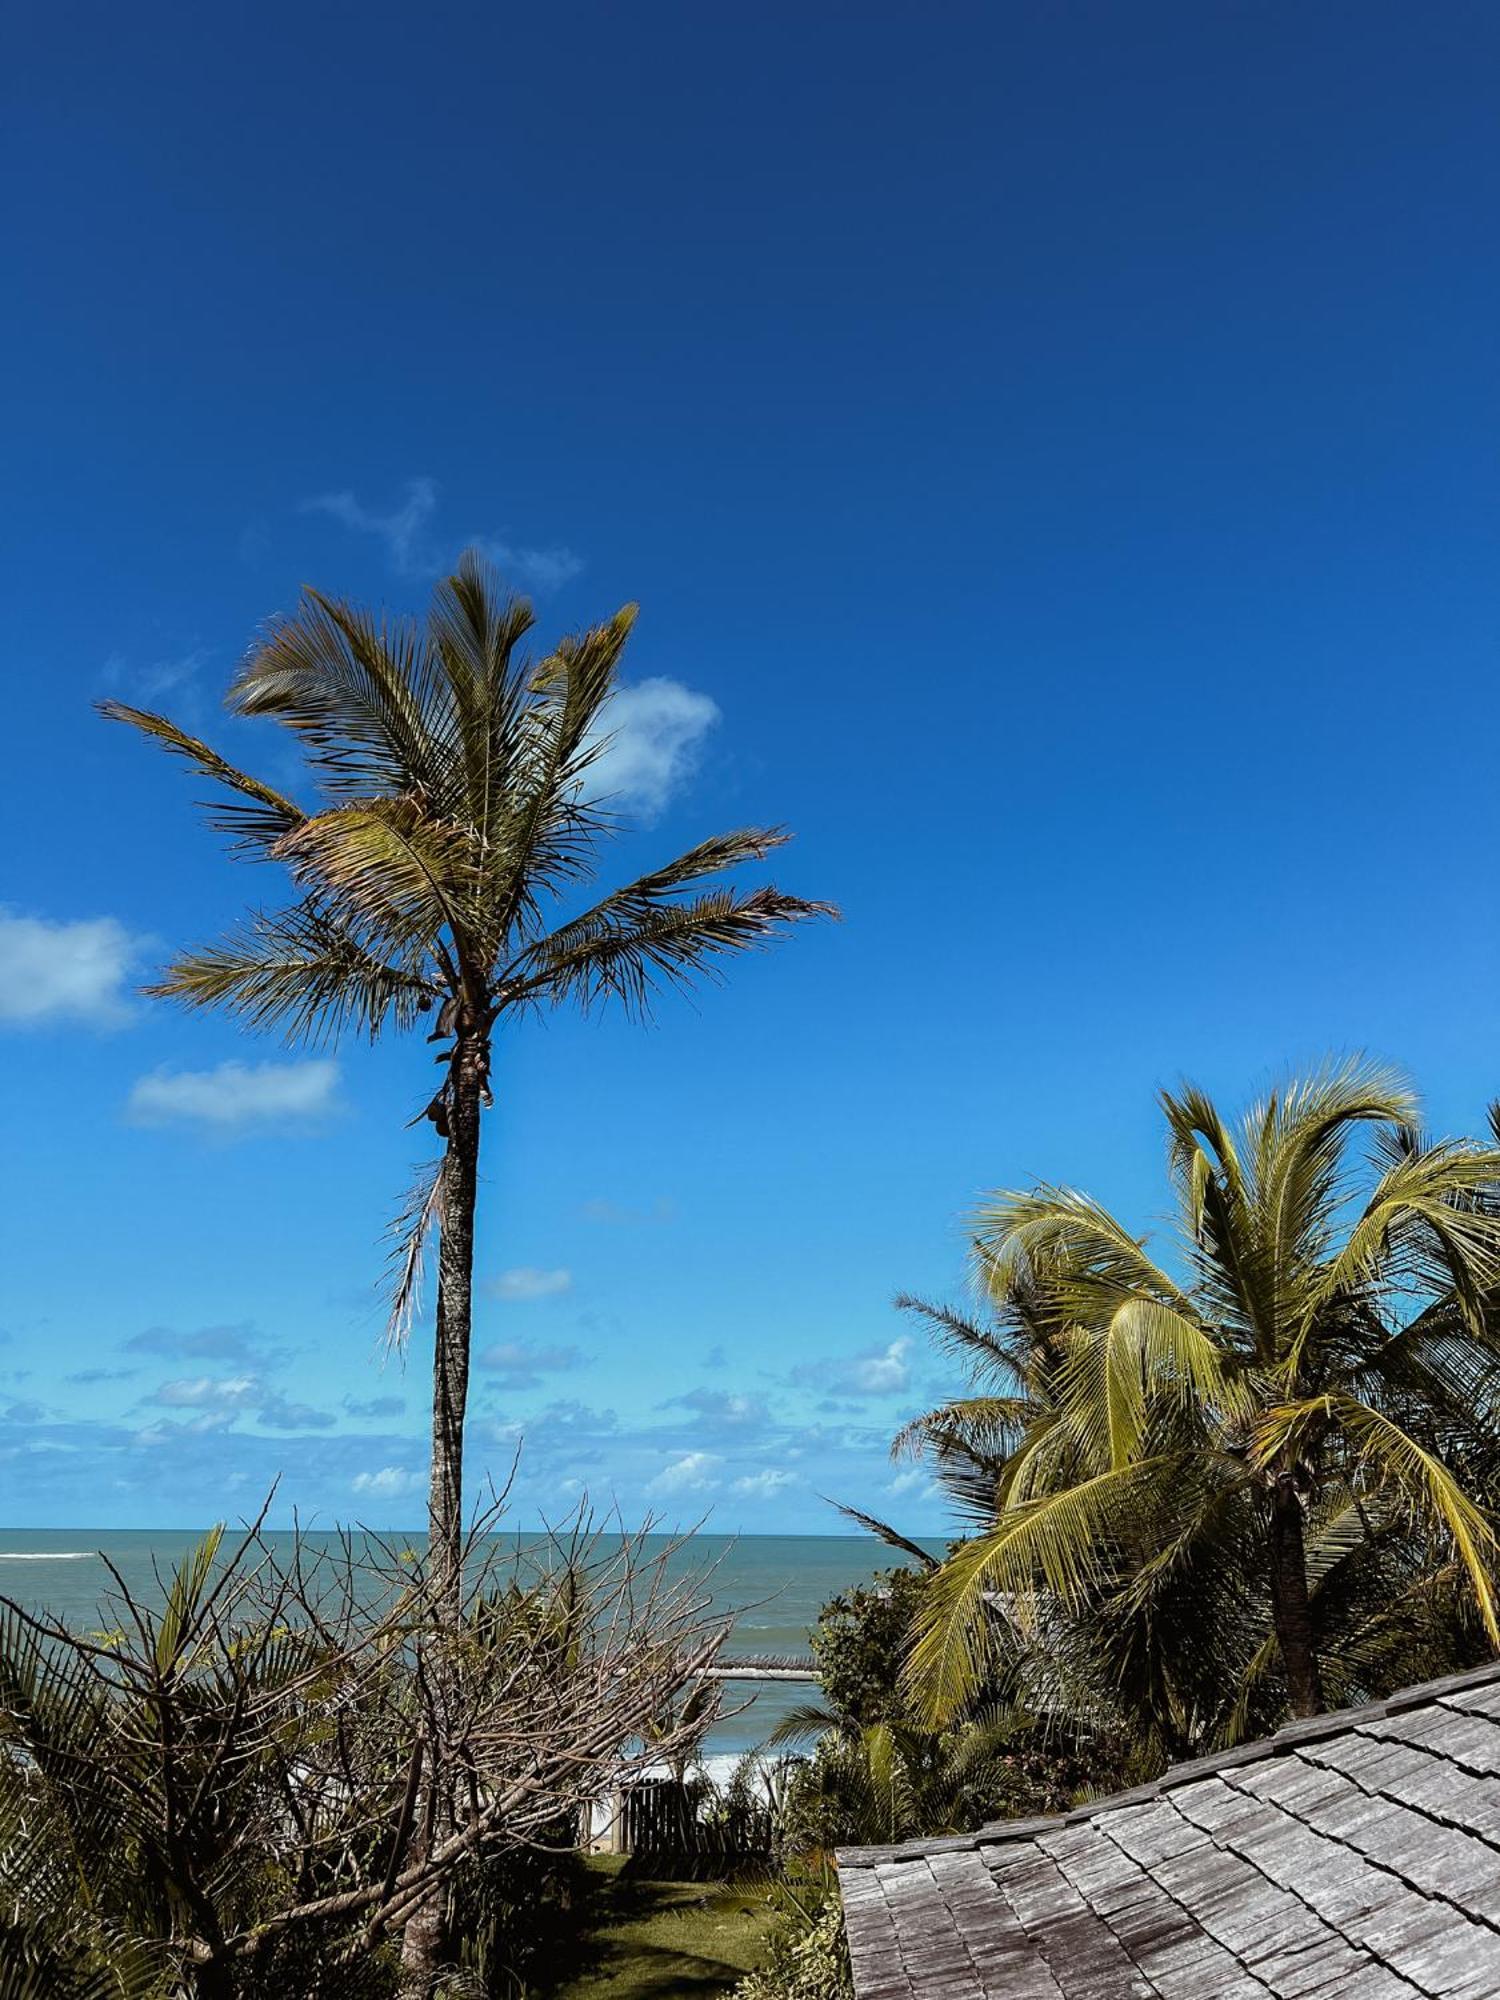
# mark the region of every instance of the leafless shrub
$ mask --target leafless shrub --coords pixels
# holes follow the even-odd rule
[[[137,1968],[101,1992],[225,1994],[296,1992],[291,1967],[317,1964],[318,1992],[381,1990],[339,1980],[394,1958],[387,1941],[440,1902],[465,1864],[519,1848],[572,1846],[591,1800],[682,1747],[661,1719],[681,1712],[684,1739],[703,1728],[701,1673],[723,1642],[699,1574],[676,1576],[678,1543],[659,1549],[581,1518],[528,1544],[495,1535],[502,1502],[475,1521],[465,1548],[462,1618],[436,1589],[424,1555],[368,1533],[277,1547],[259,1520],[231,1544],[215,1530],[148,1603],[114,1570],[109,1632],[85,1638],[3,1599],[0,1606],[0,1867],[0,1954],[46,1971],[86,1980],[98,1966]],[[701,1693],[681,1711],[676,1697],[692,1685]]]

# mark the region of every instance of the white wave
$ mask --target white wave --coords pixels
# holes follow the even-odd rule
[[[757,1751],[715,1752],[701,1757],[691,1769],[690,1775],[706,1776],[716,1789],[722,1790],[727,1786],[748,1755],[752,1760],[752,1769],[757,1772],[764,1768],[765,1761]],[[640,1775],[649,1778],[663,1778],[672,1775],[670,1767],[666,1763],[658,1761],[640,1767]]]
[[[0,1551],[0,1561],[39,1562],[82,1560],[94,1559],[96,1552],[92,1551],[22,1552],[12,1552]]]

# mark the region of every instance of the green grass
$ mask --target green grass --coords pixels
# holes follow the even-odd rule
[[[621,1857],[598,1856],[588,1863],[589,1896],[577,1915],[587,1938],[579,1971],[558,1989],[558,2000],[713,2000],[728,1993],[740,1977],[757,1965],[773,1917],[761,1893],[719,1882],[655,1882],[638,1878]]]

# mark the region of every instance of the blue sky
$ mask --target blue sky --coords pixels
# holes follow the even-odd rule
[[[639,599],[617,773],[639,821],[609,865],[624,872],[726,824],[784,820],[798,831],[777,878],[846,912],[641,1032],[614,1021],[527,1028],[499,1049],[484,1191],[471,1467],[503,1472],[522,1434],[521,1511],[594,1501],[748,1530],[828,1529],[827,1493],[931,1531],[942,1518],[919,1476],[885,1462],[892,1427],[951,1379],[890,1308],[895,1290],[962,1293],[965,1212],[983,1189],[1045,1177],[1081,1183],[1148,1229],[1163,1197],[1154,1089],[1185,1074],[1238,1101],[1283,1066],[1362,1046],[1408,1065],[1442,1129],[1474,1129],[1495,1090],[1496,218],[1500,20],[1484,5],[1057,5],[694,7],[32,8],[9,23],[5,92],[4,583],[8,747],[0,924],[4,1281],[0,1302],[0,1522],[190,1524],[250,1506],[278,1471],[284,1508],[406,1525],[421,1518],[426,1351],[380,1366],[380,1234],[417,1159],[429,1054],[418,1042],[313,1059],[132,997],[167,948],[213,935],[252,890],[193,818],[183,776],[90,711],[108,693],[161,706],[278,776],[285,749],[215,710],[246,641],[303,583],[411,609],[466,540],[482,540],[560,632]]]

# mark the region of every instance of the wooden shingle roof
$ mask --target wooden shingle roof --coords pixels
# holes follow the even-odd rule
[[[1153,1783],[1053,1818],[996,1823],[968,1836],[841,1852],[841,1883],[858,2000],[1315,2000],[1496,2000],[1500,1993],[1500,1664],[1401,1693],[1382,1703],[1290,1725],[1273,1738],[1172,1770]]]

